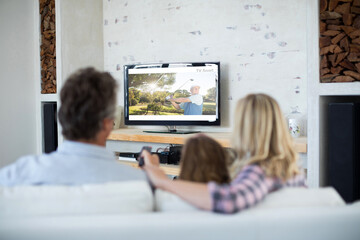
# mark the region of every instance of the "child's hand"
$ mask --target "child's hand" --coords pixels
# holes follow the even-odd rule
[[[144,157],[145,162],[146,166],[148,163],[148,165],[159,166],[160,164],[159,158],[158,155],[154,154],[152,154],[148,151],[143,151],[141,155],[143,157]]]
[[[161,188],[162,183],[164,183],[164,181],[170,181],[170,180],[159,166],[159,157],[155,154],[151,154],[147,151],[143,151],[142,157],[143,155],[145,163],[145,164],[142,169],[144,169],[147,174],[150,181],[154,187]]]

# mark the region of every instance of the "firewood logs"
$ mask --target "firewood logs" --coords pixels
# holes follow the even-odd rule
[[[56,93],[56,43],[55,20],[55,0],[39,0],[40,5],[41,23],[41,27],[40,31],[41,37],[40,55],[41,63],[41,94],[52,93]]]
[[[320,54],[320,82],[347,82],[360,81],[360,0],[320,0],[320,36],[319,40]]]

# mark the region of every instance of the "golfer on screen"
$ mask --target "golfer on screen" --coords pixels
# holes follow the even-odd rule
[[[190,97],[182,98],[172,98],[172,95],[169,99],[168,96],[166,99],[170,101],[175,108],[179,110],[182,109],[184,110],[184,115],[202,115],[203,105],[203,98],[199,93],[200,86],[198,84],[194,83],[191,87],[190,89],[191,95]]]

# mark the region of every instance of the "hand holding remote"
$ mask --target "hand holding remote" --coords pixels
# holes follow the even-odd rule
[[[151,153],[152,147],[150,146],[143,146],[140,152],[138,159],[139,165],[138,163],[139,167],[140,167],[144,166],[145,162],[144,161],[144,156],[143,158],[142,153],[145,149],[146,150]]]

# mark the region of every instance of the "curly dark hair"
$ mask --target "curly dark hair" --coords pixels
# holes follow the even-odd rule
[[[58,115],[62,128],[62,133],[66,139],[71,140],[81,140],[79,139],[93,140],[102,127],[102,120],[106,118],[113,118],[115,113],[116,103],[117,82],[108,72],[100,72],[92,68],[85,68],[79,70],[71,75],[66,81],[62,88],[60,95],[61,104]]]

